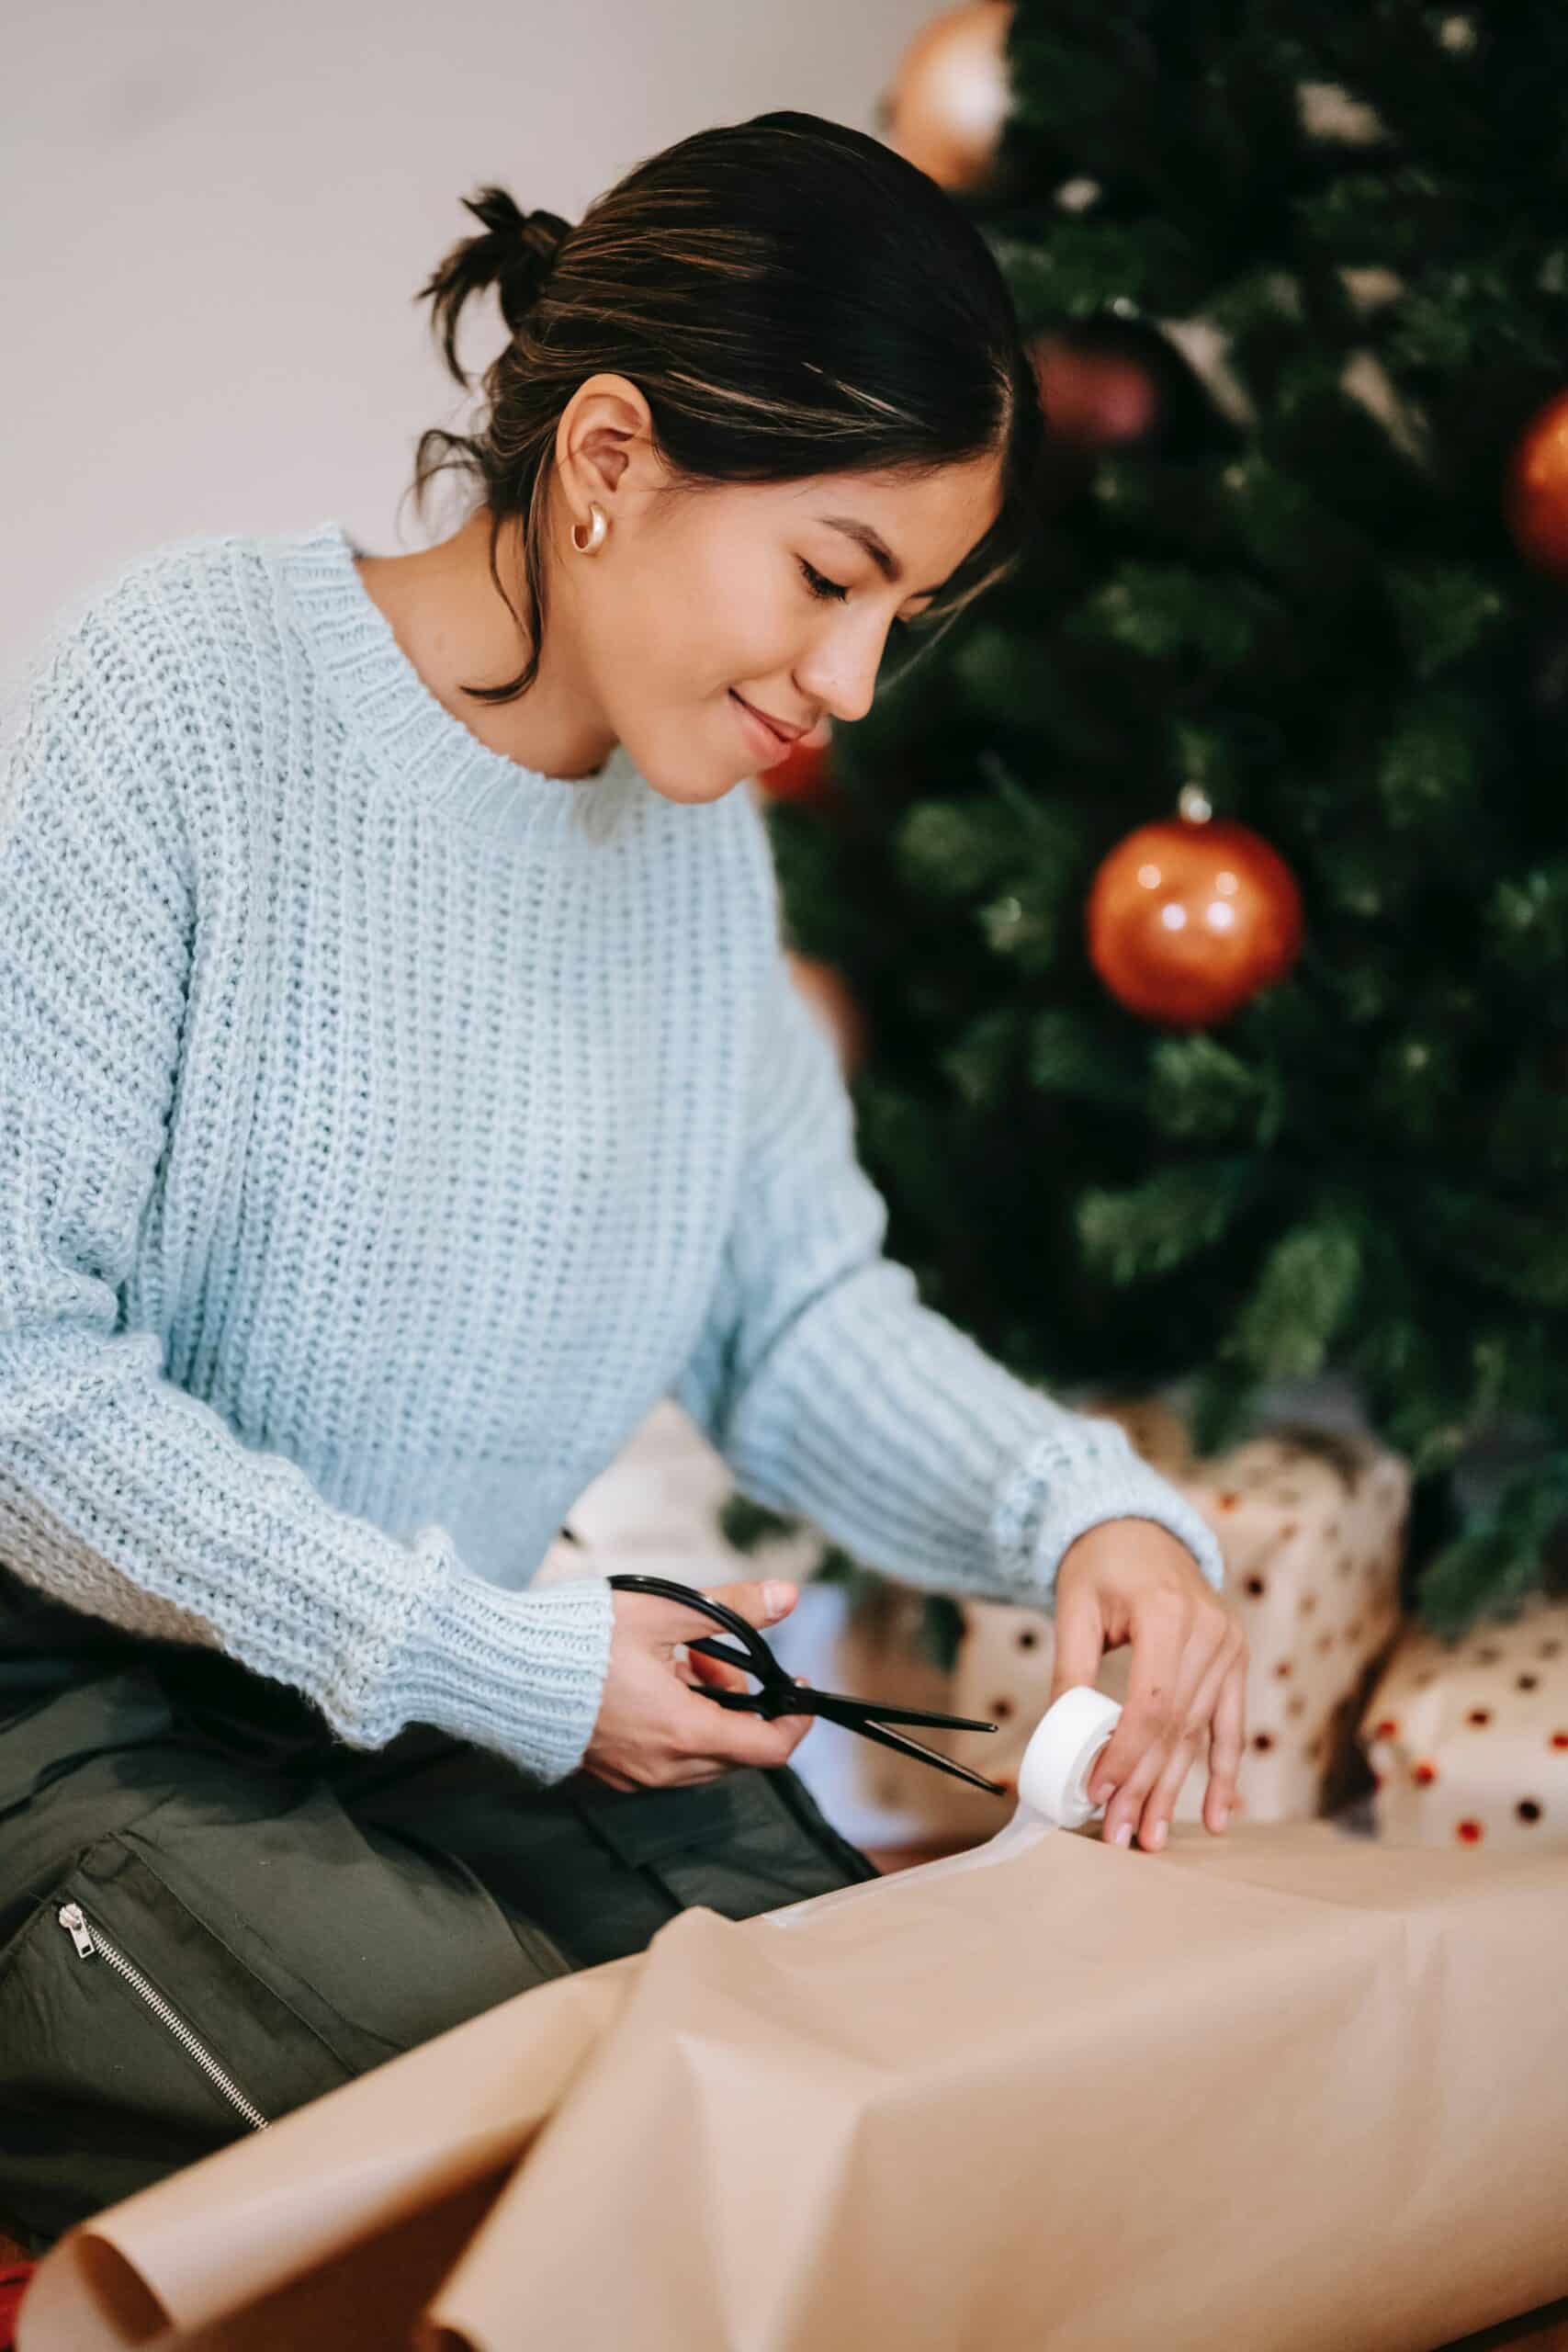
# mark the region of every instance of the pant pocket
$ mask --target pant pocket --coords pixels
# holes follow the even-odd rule
[[[46,2245],[77,2222],[348,2080],[353,2070],[173,1892],[141,1854],[110,1832],[80,1851],[0,1953],[0,2222]]]
[[[790,1767],[738,1768],[710,1781],[670,1790],[595,1792],[590,1802],[593,1824],[626,1862],[649,1875],[679,1909],[700,1905],[735,1920],[879,1875],[870,1860],[832,1829]]]

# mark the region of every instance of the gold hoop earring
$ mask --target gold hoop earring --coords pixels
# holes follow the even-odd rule
[[[604,510],[595,503],[591,504],[591,525],[587,540],[579,537],[580,526],[574,523],[571,532],[572,544],[579,553],[592,553],[598,549],[607,534],[608,523]]]

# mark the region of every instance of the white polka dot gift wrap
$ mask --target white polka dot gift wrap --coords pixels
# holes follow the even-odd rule
[[[1532,1598],[1511,1621],[1482,1621],[1460,1643],[1450,1645],[1415,1623],[1408,1625],[1369,1701],[1359,1725],[1359,1741],[1377,1782],[1373,1805],[1377,1835],[1390,1844],[1449,1845],[1478,1851],[1568,1851],[1568,1601],[1544,1597]]]

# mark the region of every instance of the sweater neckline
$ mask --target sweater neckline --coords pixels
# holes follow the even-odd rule
[[[339,519],[327,519],[292,537],[285,549],[284,574],[321,673],[351,733],[378,768],[428,807],[466,828],[540,846],[581,833],[600,840],[621,829],[631,808],[649,790],[622,744],[616,744],[596,775],[574,778],[556,777],[525,766],[486,744],[436,697],[399,643],[389,622],[355,569],[355,557],[367,554]]]

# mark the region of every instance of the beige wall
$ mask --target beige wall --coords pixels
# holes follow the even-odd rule
[[[267,0],[265,6],[12,0],[0,78],[0,278],[4,290],[0,691],[13,684],[58,609],[141,549],[198,531],[292,528],[336,515],[379,550],[423,543],[411,506],[396,514],[419,431],[459,424],[466,405],[437,356],[415,289],[450,243],[479,227],[458,200],[487,179],[570,219],[637,161],[697,129],[788,106],[876,131],[875,103],[931,0]],[[488,362],[504,333],[492,300],[467,327],[460,355],[471,373]]]

